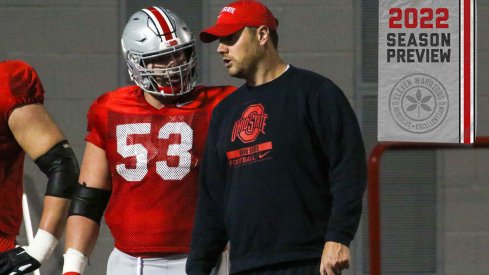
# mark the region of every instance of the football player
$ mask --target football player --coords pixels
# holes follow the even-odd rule
[[[131,79],[136,85],[120,88],[104,94],[95,100],[88,113],[87,141],[80,173],[79,184],[76,189],[70,209],[66,234],[66,249],[63,275],[82,274],[96,242],[103,214],[115,242],[115,247],[108,260],[107,275],[144,274],[185,274],[185,265],[189,248],[198,188],[198,172],[212,109],[235,88],[230,86],[214,87],[196,86],[197,77],[195,41],[185,22],[172,12],[162,7],[150,7],[138,11],[131,16],[124,29],[121,40],[122,50]]]
[[[64,228],[66,217],[73,188],[76,186],[79,170],[76,158],[64,135],[52,119],[43,105],[44,97],[44,90],[36,71],[29,65],[22,61],[5,61],[0,63],[0,212],[0,275],[16,275],[23,274],[36,270],[52,253]],[[19,232],[22,220],[23,169],[25,152],[31,157],[39,167],[49,178],[44,199],[44,206],[38,230],[34,239],[28,246],[15,248],[15,239]]]

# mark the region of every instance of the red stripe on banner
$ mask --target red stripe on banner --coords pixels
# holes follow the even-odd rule
[[[471,57],[471,50],[471,0],[464,0],[464,107],[464,143],[470,143],[470,139],[471,133],[470,129],[471,127],[471,121],[470,117],[471,111]]]
[[[148,9],[155,17],[160,25],[163,31],[164,37],[165,35],[165,40],[172,40],[171,30],[170,27],[165,20],[162,15],[155,7],[152,7]]]

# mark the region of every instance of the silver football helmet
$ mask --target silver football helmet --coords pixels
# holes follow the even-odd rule
[[[185,22],[172,12],[164,8],[154,6],[140,10],[131,16],[123,31],[121,42],[123,54],[127,64],[130,78],[146,92],[160,96],[180,96],[192,91],[197,81],[195,41]],[[154,67],[155,63],[160,65]]]

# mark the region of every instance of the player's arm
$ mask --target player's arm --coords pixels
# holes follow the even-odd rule
[[[17,141],[28,155],[34,160],[37,160],[48,153],[53,147],[65,139],[64,135],[51,118],[45,108],[39,104],[33,104],[21,107],[14,110],[9,118],[9,126]],[[39,228],[49,232],[57,238],[59,238],[64,227],[64,220],[66,216],[69,205],[69,198],[72,194],[66,194],[66,198],[47,195],[44,199],[44,208]],[[68,183],[59,183],[63,185]]]
[[[74,154],[61,131],[52,119],[42,104],[29,104],[15,109],[9,117],[8,124],[10,129],[18,143],[48,177],[48,182],[41,220],[35,238],[29,246],[23,248],[19,247],[7,252],[0,257],[0,274],[15,272],[14,274],[24,274],[38,268],[51,254],[58,242],[64,228],[71,195],[78,176],[79,168]]]
[[[66,252],[64,256],[65,260],[63,270],[63,274],[82,274],[86,264],[87,258],[91,253],[94,247],[99,234],[100,222],[104,211],[110,197],[112,185],[110,180],[108,162],[106,156],[105,151],[89,142],[87,142],[84,154],[80,173],[79,184],[74,192],[72,204],[70,208],[66,231]]]

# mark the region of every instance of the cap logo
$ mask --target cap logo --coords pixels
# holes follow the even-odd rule
[[[228,13],[234,14],[234,13],[236,9],[237,8],[231,7],[224,7],[221,11],[218,17],[218,18],[223,15],[223,13],[227,12]]]

